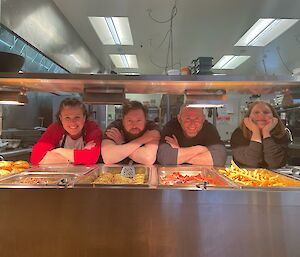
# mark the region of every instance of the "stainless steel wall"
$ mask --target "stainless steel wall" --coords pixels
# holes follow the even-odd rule
[[[51,0],[25,0],[27,1],[14,0],[0,1],[0,22],[9,29],[42,52],[48,57],[72,73],[96,73],[104,70],[102,64],[98,61],[79,36],[75,30]]]
[[[36,93],[28,92],[28,98],[29,102],[26,106],[3,105],[2,109],[3,115],[3,119],[2,121],[3,127],[1,128],[6,129],[12,128],[19,129],[32,129],[37,126],[40,126],[41,121],[38,117],[44,117],[44,126],[48,126],[52,121],[52,102],[55,95],[48,93]]]

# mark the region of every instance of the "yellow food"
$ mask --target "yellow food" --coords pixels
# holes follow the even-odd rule
[[[13,162],[11,161],[0,161],[0,169],[9,170],[11,170]]]
[[[99,177],[92,183],[95,184],[143,184],[145,179],[145,174],[136,174],[133,178],[129,178],[121,175],[122,174],[115,174],[111,173],[107,172],[109,173],[104,173],[99,175]]]
[[[24,170],[24,168],[20,168],[16,167],[13,166],[11,170],[11,173],[16,173],[20,172]]]
[[[276,174],[266,169],[251,169],[239,168],[232,160],[230,168],[220,169],[218,171],[238,184],[244,186],[272,187],[277,186],[275,187],[294,186],[300,186],[300,181],[296,180],[280,175],[281,174]]]
[[[28,162],[20,160],[21,161],[12,162],[14,161],[0,161],[0,176],[3,176],[8,175],[12,173],[15,173],[20,172],[24,170],[29,168],[30,166]]]
[[[0,169],[0,176],[4,176],[10,174],[10,171],[4,169]]]
[[[26,161],[24,161],[20,160],[12,163],[13,167],[18,168],[28,169],[30,166],[28,162]]]

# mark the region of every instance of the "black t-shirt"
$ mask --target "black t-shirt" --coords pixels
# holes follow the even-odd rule
[[[224,145],[220,138],[219,134],[216,128],[212,124],[205,120],[202,128],[195,137],[191,138],[185,136],[180,124],[176,118],[167,123],[164,128],[162,132],[160,144],[159,146],[157,159],[160,164],[165,165],[177,165],[178,149],[176,148],[172,148],[165,140],[166,136],[172,137],[172,134],[176,136],[178,143],[180,147],[189,147],[199,145],[207,147],[210,152],[215,166],[223,166],[226,161],[226,150]]]

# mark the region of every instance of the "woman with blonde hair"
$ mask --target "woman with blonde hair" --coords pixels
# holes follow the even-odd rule
[[[275,110],[269,103],[262,101],[256,101],[250,105],[248,110],[240,125],[233,133],[231,137],[231,145],[233,153],[233,159],[238,166],[258,168],[278,168],[284,166],[287,160],[287,153],[289,141],[289,137],[285,127]]]

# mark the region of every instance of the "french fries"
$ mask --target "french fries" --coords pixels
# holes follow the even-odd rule
[[[219,172],[235,182],[240,185],[245,186],[269,187],[273,187],[296,186],[300,186],[300,181],[295,180],[281,175],[274,175],[274,173],[266,169],[254,169],[248,170],[244,168],[240,168],[235,164],[233,160],[231,160],[231,167],[223,169],[219,169]]]

